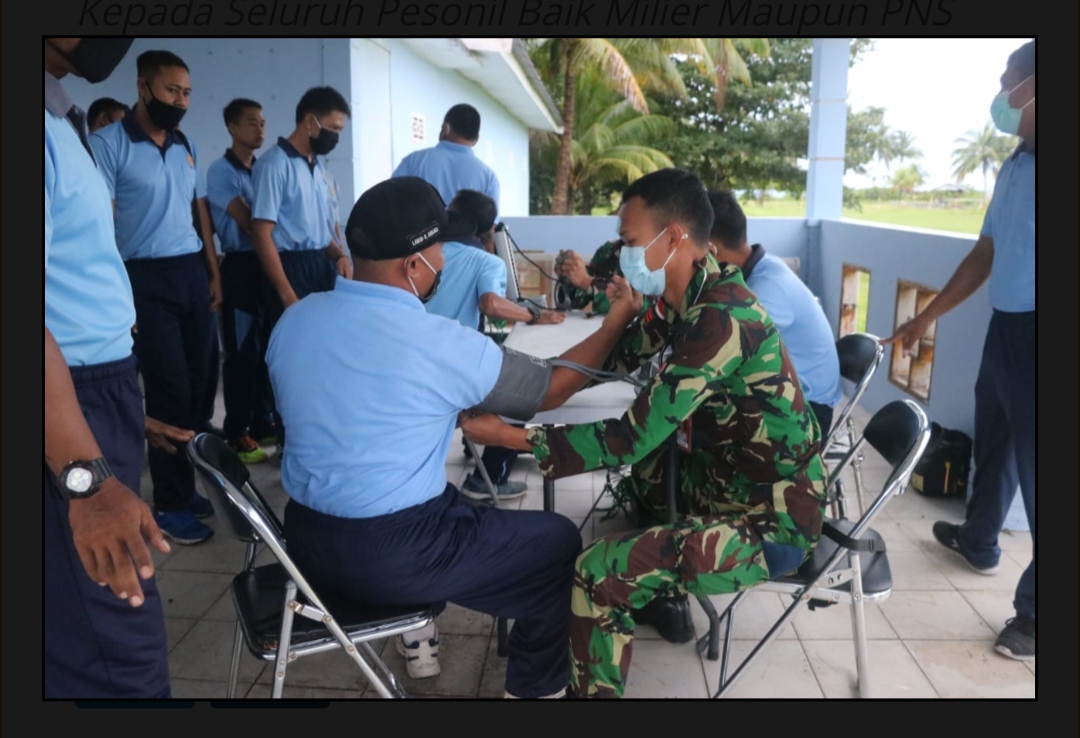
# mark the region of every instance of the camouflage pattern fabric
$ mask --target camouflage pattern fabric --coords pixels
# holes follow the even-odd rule
[[[599,247],[590,260],[586,267],[587,272],[595,279],[591,289],[582,289],[565,282],[566,292],[570,298],[572,309],[582,310],[592,302],[592,312],[599,314],[606,314],[610,306],[605,291],[610,279],[615,275],[620,274],[619,257],[621,250],[619,241],[609,241]]]
[[[622,417],[589,424],[530,429],[528,436],[543,475],[556,479],[606,467],[632,466],[627,485],[646,530],[604,538],[592,544],[578,559],[572,604],[571,659],[577,696],[621,697],[632,654],[634,624],[630,613],[660,595],[733,593],[792,571],[809,557],[820,536],[825,504],[825,468],[817,451],[821,433],[777,330],[746,284],[739,269],[708,257],[677,307],[658,298],[628,329],[603,368],[630,373],[670,345],[671,355]],[[683,425],[690,426],[689,453],[680,452],[677,505],[686,519],[669,525],[664,480],[668,454],[667,440]]]

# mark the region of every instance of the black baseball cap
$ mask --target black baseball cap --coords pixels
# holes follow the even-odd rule
[[[357,258],[373,260],[387,260],[404,258],[421,251],[437,242],[461,240],[475,233],[475,221],[463,213],[447,211],[445,203],[436,189],[429,182],[417,177],[395,177],[379,183],[364,192],[354,206],[347,221],[345,237],[350,250]]]

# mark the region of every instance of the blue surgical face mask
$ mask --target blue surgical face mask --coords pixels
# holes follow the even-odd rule
[[[665,267],[675,253],[674,249],[661,267],[655,270],[650,270],[647,265],[644,252],[668,231],[664,229],[644,247],[632,247],[624,244],[621,248],[619,259],[620,270],[633,289],[647,296],[658,296],[663,294],[666,284],[666,276]],[[688,234],[683,234],[682,239],[688,238]]]
[[[1022,110],[1035,101],[1034,97],[1018,109],[1011,107],[1008,100],[1009,96],[1022,85],[1035,75],[1031,75],[1017,86],[1007,91],[1003,90],[995,96],[990,109],[992,119],[996,127],[1004,133],[1011,135],[1017,135],[1022,115]]]

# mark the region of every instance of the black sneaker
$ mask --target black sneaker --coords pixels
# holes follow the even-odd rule
[[[961,548],[958,538],[959,526],[942,521],[936,521],[933,526],[932,531],[936,540],[948,549],[959,555],[972,570],[983,575],[992,575],[997,573],[1001,566],[997,563],[987,566],[980,566],[971,561]]]
[[[1016,660],[1025,661],[1034,659],[1036,646],[1036,625],[1035,621],[1026,617],[1017,616],[1008,620],[1005,627],[998,636],[995,645],[995,650],[1003,655]]]
[[[639,610],[631,610],[631,616],[636,624],[652,625],[666,641],[678,644],[689,642],[694,639],[694,630],[690,610],[688,596],[684,594],[673,597],[658,597]]]

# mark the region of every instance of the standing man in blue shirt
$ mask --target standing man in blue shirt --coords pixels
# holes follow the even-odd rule
[[[225,415],[223,431],[228,442],[244,463],[259,463],[268,459],[258,440],[272,437],[277,441],[269,379],[264,360],[263,334],[263,284],[262,271],[252,245],[251,232],[251,208],[254,201],[252,171],[256,158],[253,152],[262,147],[265,137],[265,120],[259,102],[237,97],[224,108],[223,117],[233,142],[223,157],[210,164],[207,173],[207,201],[224,256],[221,268],[223,291],[222,322],[225,356],[222,369]]]
[[[974,477],[964,525],[938,521],[932,528],[937,541],[960,556],[973,571],[990,576],[999,570],[1000,551],[998,537],[1019,486],[1032,536],[1032,561],[1021,576],[1014,599],[1015,616],[1007,621],[994,646],[999,653],[1016,660],[1034,660],[1036,639],[1035,476],[1036,393],[1035,196],[1036,179],[1035,42],[1031,41],[1012,53],[1000,81],[1001,89],[991,105],[991,116],[999,131],[1020,137],[1021,143],[1001,167],[978,241],[940,293],[918,316],[901,326],[886,342],[909,352],[933,322],[966,299],[989,280],[989,299],[993,309],[975,389]]]
[[[478,111],[470,105],[460,103],[450,108],[446,114],[439,135],[439,142],[436,146],[414,152],[404,157],[392,176],[415,176],[426,180],[438,190],[444,202],[451,202],[460,190],[470,189],[482,192],[498,204],[500,197],[499,183],[494,171],[476,156],[474,149],[479,137],[481,119]]]
[[[482,316],[531,324],[556,324],[564,322],[565,314],[513,303],[506,298],[507,274],[505,263],[493,253],[495,224],[498,213],[494,200],[478,191],[465,189],[458,192],[447,209],[467,215],[476,225],[475,232],[455,241],[447,241],[442,245],[445,263],[438,293],[425,305],[428,312],[450,318],[469,328],[480,328]],[[509,475],[519,452],[515,450],[486,445],[481,460],[501,499],[514,499],[526,493],[526,483],[509,481]],[[473,499],[488,500],[490,496],[481,477],[470,472],[462,485],[461,493]]]
[[[45,366],[44,513],[44,696],[48,699],[170,698],[165,621],[147,542],[162,553],[170,551],[149,509],[137,493],[143,460],[145,419],[132,350],[136,310],[129,279],[117,249],[109,192],[98,173],[88,141],[85,115],[76,107],[59,80],[70,73],[96,84],[107,78],[129,50],[133,38],[47,38],[44,47],[45,146],[44,159]]]
[[[255,164],[252,171],[254,203],[251,210],[251,241],[264,275],[264,345],[268,345],[270,334],[285,310],[310,293],[333,290],[335,274],[349,278],[352,274],[352,262],[341,246],[334,241],[329,226],[329,194],[323,164],[318,157],[327,155],[334,149],[351,113],[350,107],[342,95],[331,87],[316,87],[307,91],[297,105],[294,130],[288,138],[281,137]],[[284,446],[284,423],[279,419],[277,437],[279,456]]]
[[[138,320],[134,348],[144,381],[147,414],[175,426],[198,429],[204,420],[206,386],[210,375],[215,331],[213,314],[222,302],[219,268],[209,215],[198,176],[198,157],[193,143],[177,128],[188,107],[192,84],[187,66],[181,58],[168,51],[146,51],[137,58],[139,100],[130,116],[89,136],[93,151],[114,203],[117,244],[131,280]],[[198,520],[214,514],[210,502],[196,493],[194,471],[185,454],[171,454],[153,448],[148,451],[156,519],[165,535],[180,544],[196,544],[209,538],[214,531]]]
[[[88,130],[92,133],[106,126],[121,120],[130,112],[129,106],[112,98],[105,97],[95,100],[89,107],[87,112]]]
[[[446,478],[445,461],[461,411],[481,405],[497,386],[505,363],[499,346],[475,329],[426,312],[423,305],[437,293],[443,268],[442,243],[465,237],[474,229],[467,216],[447,212],[435,188],[417,177],[388,179],[366,191],[353,208],[344,232],[357,266],[355,279],[338,278],[332,291],[311,296],[284,313],[268,347],[267,360],[280,413],[292,439],[282,465],[282,483],[290,499],[283,520],[290,551],[315,586],[374,604],[401,605],[450,601],[476,611],[516,620],[509,637],[506,691],[514,697],[537,698],[563,695],[569,680],[570,597],[573,563],[581,548],[581,536],[570,519],[550,512],[509,510],[466,503]],[[591,338],[562,356],[595,368],[613,348],[631,314],[618,309]],[[571,369],[555,368],[544,403],[564,401],[585,379]],[[405,646],[397,639],[411,673],[422,658],[430,665],[439,643],[434,626],[424,640]]]
[[[748,286],[758,299],[776,326],[787,349],[807,399],[820,428],[823,442],[831,428],[834,409],[843,399],[838,356],[831,328],[820,305],[805,283],[779,258],[767,253],[760,244],[748,245],[746,217],[734,195],[730,192],[710,191],[708,195],[715,214],[709,242],[717,248],[716,259],[739,267]]]

